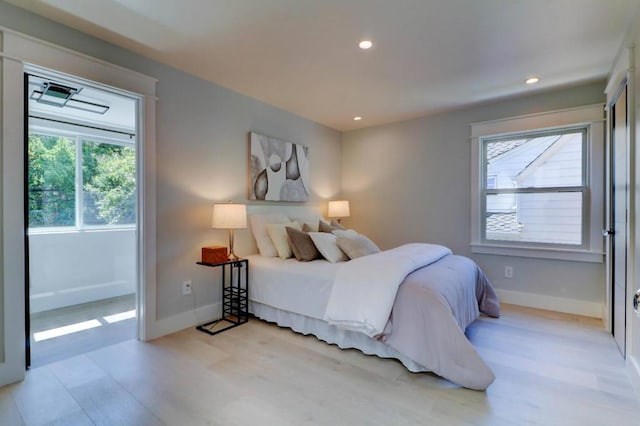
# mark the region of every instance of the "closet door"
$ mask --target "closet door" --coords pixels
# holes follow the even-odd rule
[[[627,110],[627,90],[626,83],[612,105],[611,118],[611,187],[612,249],[611,264],[612,299],[613,304],[612,315],[612,331],[617,345],[624,358],[626,352],[626,298],[628,230],[628,188],[629,184],[628,161],[628,142],[627,137],[628,133]]]

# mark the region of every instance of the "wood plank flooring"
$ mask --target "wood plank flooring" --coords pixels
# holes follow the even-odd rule
[[[30,370],[24,382],[0,388],[0,425],[33,425],[50,424],[73,425],[303,425],[307,424],[352,425],[639,425],[640,403],[632,388],[612,338],[597,320],[504,305],[501,319],[480,318],[468,330],[469,337],[496,375],[496,380],[486,392],[462,389],[432,374],[408,372],[399,362],[364,355],[357,350],[344,350],[258,320],[214,336],[188,329],[146,344],[131,340]]]

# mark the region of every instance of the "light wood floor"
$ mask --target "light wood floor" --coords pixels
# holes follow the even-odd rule
[[[429,373],[411,374],[398,362],[364,355],[356,350],[344,350],[257,320],[212,337],[190,328],[147,344],[131,340],[28,371],[25,382],[0,388],[0,424],[123,425],[240,425],[253,424],[276,425],[328,424],[417,425],[639,425],[640,404],[625,373],[623,362],[611,338],[595,320],[504,305],[502,319],[481,318],[469,328],[468,335],[498,377],[486,392],[462,389]]]

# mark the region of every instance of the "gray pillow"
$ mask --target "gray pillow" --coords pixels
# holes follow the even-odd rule
[[[338,220],[333,219],[330,224],[334,229],[335,230],[346,230],[346,228],[337,221]]]
[[[336,230],[341,230],[345,228],[341,228],[335,227],[323,221],[319,221],[318,231],[320,232],[331,233]]]
[[[344,232],[337,236],[336,241],[341,250],[351,259],[352,259],[380,252],[380,250],[375,243],[365,236],[361,234],[351,235]]]
[[[299,261],[310,261],[319,258],[320,254],[308,233],[296,229],[291,227],[286,227],[286,230],[290,247],[295,257]]]

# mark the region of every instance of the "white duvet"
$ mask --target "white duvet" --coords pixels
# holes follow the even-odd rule
[[[337,272],[323,319],[339,327],[364,333],[372,337],[382,333],[389,319],[398,288],[407,275],[416,270],[435,262],[453,252],[444,246],[430,244],[415,243],[404,245],[393,249],[355,259],[341,265]]]

